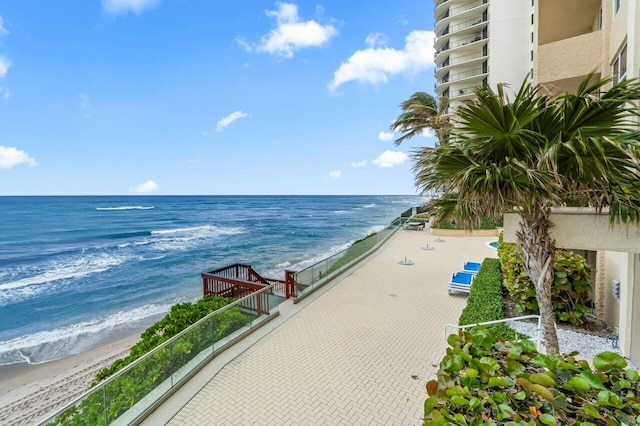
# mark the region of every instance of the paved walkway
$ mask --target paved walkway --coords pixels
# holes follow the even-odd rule
[[[174,425],[420,425],[427,381],[434,377],[446,346],[442,336],[444,323],[456,323],[467,299],[462,295],[447,295],[446,283],[453,272],[459,270],[465,260],[478,260],[495,256],[496,252],[483,244],[491,237],[450,237],[440,244],[428,231],[400,230],[386,245],[356,269],[311,300],[300,310],[223,366],[167,423]],[[415,263],[404,267],[397,262],[406,257]],[[426,243],[436,248],[432,251],[420,250]]]

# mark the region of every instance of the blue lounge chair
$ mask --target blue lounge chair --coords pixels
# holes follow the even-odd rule
[[[450,295],[452,291],[455,291],[469,293],[472,284],[475,277],[475,275],[467,272],[460,271],[452,274],[452,277],[448,284],[448,292]]]
[[[475,262],[465,262],[463,268],[463,272],[474,274],[474,275],[478,273],[481,267],[481,263]]]

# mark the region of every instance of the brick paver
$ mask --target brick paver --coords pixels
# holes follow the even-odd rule
[[[460,270],[465,260],[480,260],[495,255],[495,250],[484,247],[487,237],[451,237],[441,244],[427,231],[401,230],[366,263],[226,365],[168,424],[177,425],[420,425],[426,382],[434,377],[446,347],[442,334],[444,323],[456,323],[467,300],[463,295],[447,295],[446,283],[454,271]],[[415,262],[411,267],[398,264],[405,256]],[[436,247],[434,251],[420,250],[427,243]]]

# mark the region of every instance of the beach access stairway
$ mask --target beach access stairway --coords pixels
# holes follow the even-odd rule
[[[289,277],[289,283],[285,280],[279,280],[261,277],[250,265],[236,263],[201,274],[203,282],[203,296],[214,294],[224,297],[229,297],[237,299],[242,299],[251,294],[269,287],[269,289],[260,293],[260,297],[249,298],[241,304],[243,311],[259,316],[267,313],[285,299],[292,297],[295,292],[291,273],[285,273],[285,278]]]

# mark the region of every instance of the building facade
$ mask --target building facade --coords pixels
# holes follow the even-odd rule
[[[640,77],[640,3],[635,0],[435,0],[436,95],[449,98],[450,114],[454,113],[457,106],[472,98],[475,87],[488,85],[494,88],[500,83],[504,83],[517,91],[525,78],[551,92],[573,91],[587,75],[592,74],[594,79],[610,77],[614,83],[623,79]],[[587,211],[575,212],[558,211],[552,219],[556,226],[551,231],[560,247],[584,252],[594,268],[594,293],[595,313],[618,331],[620,350],[636,364],[640,365],[640,297],[640,225],[611,227],[605,217]],[[518,222],[518,215],[508,214],[505,218],[505,241],[514,241]]]

